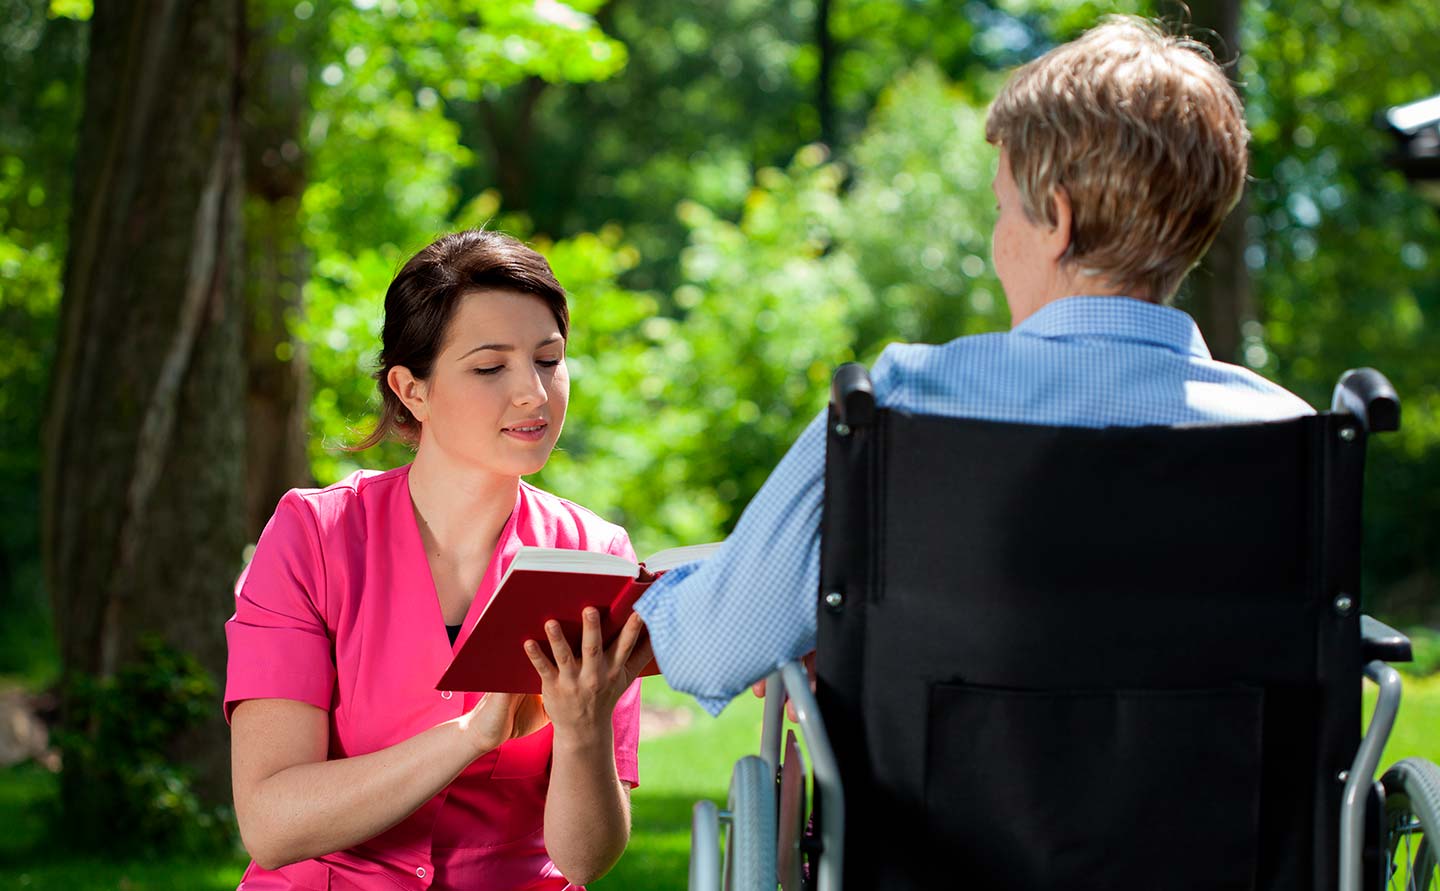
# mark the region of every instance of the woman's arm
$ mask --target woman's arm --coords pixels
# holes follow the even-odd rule
[[[617,861],[628,843],[630,824],[628,788],[618,779],[614,758],[612,716],[617,701],[652,657],[648,641],[639,644],[644,624],[633,614],[609,652],[603,650],[598,612],[592,608],[584,611],[580,657],[574,657],[556,622],[547,623],[546,633],[556,660],[552,664],[535,643],[527,640],[526,651],[541,677],[544,703],[554,728],[553,761],[544,817],[544,835],[547,852],[565,878],[573,884],[586,884],[604,875]]]
[[[523,697],[489,693],[472,711],[383,750],[344,759],[328,761],[328,715],[324,710],[290,699],[253,699],[238,704],[232,716],[232,775],[236,813],[245,848],[261,867],[269,869],[351,847],[399,823],[451,782],[473,761],[511,736],[517,708]]]

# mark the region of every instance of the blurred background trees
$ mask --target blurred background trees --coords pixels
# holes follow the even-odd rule
[[[1008,315],[988,258],[995,152],[983,142],[983,109],[1009,69],[1115,11],[1183,17],[1178,3],[1062,0],[442,0],[254,0],[92,12],[83,0],[0,0],[0,553],[0,669],[48,685],[65,669],[101,684],[146,653],[141,632],[156,632],[215,674],[230,582],[281,491],[407,460],[397,445],[358,455],[338,451],[374,418],[373,367],[384,287],[404,259],[444,230],[488,224],[530,240],[548,256],[572,295],[574,395],[562,446],[537,482],[628,526],[640,551],[722,536],[801,426],[823,405],[829,373],[842,360],[870,360],[891,340],[934,341],[1007,327]],[[1255,133],[1250,194],[1225,247],[1193,276],[1178,304],[1197,313],[1217,354],[1245,363],[1323,407],[1341,370],[1371,364],[1389,373],[1405,401],[1404,431],[1375,445],[1367,535],[1367,607],[1402,624],[1440,623],[1440,220],[1383,161],[1389,146],[1373,117],[1385,107],[1440,92],[1433,57],[1440,7],[1418,0],[1349,4],[1333,0],[1219,0],[1193,6],[1193,20],[1221,35]],[[212,42],[233,31],[234,183],[233,251],[212,278],[229,283],[224,332],[179,363],[197,388],[160,406],[176,413],[177,436],[143,448],[127,399],[150,399],[166,351],[147,340],[135,312],[182,301],[182,285],[161,280],[157,215],[184,197],[190,178],[163,145],[199,152],[211,131],[185,123],[182,98],[205,87],[185,70],[137,60],[134,35],[180,25]],[[158,462],[168,491],[188,477],[236,480],[202,511],[176,503],[145,515],[144,536],[169,550],[132,578],[107,571],[120,544],[115,501],[96,482],[125,487],[143,461]],[[95,152],[130,126],[109,106],[133,96],[124,65],[137,64],[161,89],[124,176],[146,184],[98,230],[113,242],[98,266],[86,236],[91,208],[119,201]],[[75,628],[101,620],[75,606],[122,596],[135,603],[112,661],[96,660],[94,643],[69,644]],[[76,378],[76,313],[98,359]],[[206,632],[185,631],[178,603],[203,604]],[[48,579],[40,563],[42,514],[54,559]],[[201,528],[231,526],[214,545],[198,546]],[[170,66],[199,60],[171,49]],[[42,441],[49,391],[51,443]],[[54,483],[42,500],[41,466]]]

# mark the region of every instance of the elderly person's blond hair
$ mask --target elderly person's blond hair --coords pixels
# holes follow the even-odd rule
[[[993,103],[986,122],[986,140],[1005,150],[1026,216],[1033,222],[1053,227],[1057,223],[1054,194],[1063,189],[1072,207],[1071,242],[1062,260],[1128,294],[1165,303],[1209,247],[1225,218],[1241,197],[1247,166],[1248,134],[1239,97],[1205,44],[1166,33],[1153,23],[1131,17],[1112,17],[1075,41],[1063,45],[1018,69]]]

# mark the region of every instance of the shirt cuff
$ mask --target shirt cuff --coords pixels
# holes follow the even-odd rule
[[[733,691],[716,691],[713,684],[703,682],[707,674],[704,665],[694,664],[696,660],[689,657],[685,637],[687,631],[699,633],[697,628],[685,629],[677,618],[676,592],[671,590],[699,570],[704,563],[697,561],[679,566],[662,574],[636,603],[635,610],[645,621],[656,660],[667,683],[674,689],[693,696],[704,710],[712,716],[718,715],[744,688]]]

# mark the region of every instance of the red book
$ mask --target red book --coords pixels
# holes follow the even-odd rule
[[[540,693],[540,679],[522,647],[525,639],[535,640],[554,661],[543,627],[550,618],[559,621],[573,653],[579,654],[583,609],[592,606],[599,609],[603,641],[607,649],[618,637],[636,602],[653,580],[670,568],[708,557],[719,543],[675,548],[654,554],[640,565],[614,555],[580,550],[522,547],[501,579],[496,592],[436,686],[440,690],[487,692]],[[658,665],[652,660],[641,676],[659,674]]]

